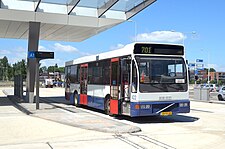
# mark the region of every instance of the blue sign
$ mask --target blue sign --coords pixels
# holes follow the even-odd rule
[[[204,68],[197,68],[198,72],[200,70],[204,70]]]
[[[195,70],[195,75],[199,74],[198,73],[198,70]]]
[[[28,54],[28,58],[35,58],[35,52],[33,51],[29,51]]]
[[[189,63],[188,66],[191,67],[195,67],[195,63]]]
[[[196,59],[196,62],[203,62],[203,59]]]

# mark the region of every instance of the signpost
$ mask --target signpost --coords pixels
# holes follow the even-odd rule
[[[193,67],[194,66],[195,80],[195,84],[196,86],[196,81],[197,81],[199,77],[198,74],[199,70],[203,70],[204,68],[203,59],[196,59],[194,64],[193,62],[189,67]]]
[[[196,63],[203,63],[203,59],[196,59]]]
[[[36,109],[39,109],[39,61],[45,59],[54,59],[54,52],[49,52],[35,51],[32,51],[28,52],[28,58],[32,59],[36,59],[36,78],[35,76],[36,80]]]

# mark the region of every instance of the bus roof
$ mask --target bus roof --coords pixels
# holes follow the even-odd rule
[[[104,59],[116,57],[132,54],[134,48],[134,44],[136,43],[133,43],[129,44],[119,49],[98,54],[87,56],[82,57],[74,60],[69,61],[65,63],[66,66],[75,64],[79,64],[93,61],[96,61],[96,58],[98,58],[98,60],[102,60]]]
[[[133,54],[134,48],[134,44],[135,46],[136,42],[129,44],[121,48],[114,50],[106,52],[99,54],[92,55],[88,56],[83,56],[85,57],[78,58],[74,60],[69,61],[64,64],[67,66],[77,64],[79,64],[91,62],[93,61],[106,59],[111,58],[118,57],[122,56],[129,55]],[[138,42],[138,44],[164,44],[166,43],[154,43],[150,42],[152,43],[146,42]],[[166,45],[177,45],[182,46],[184,45],[176,44],[169,44],[167,42]]]

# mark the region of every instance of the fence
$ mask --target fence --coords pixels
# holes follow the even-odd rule
[[[207,88],[203,88],[197,87],[195,88],[194,89],[194,99],[201,100],[209,101],[210,96],[210,92],[208,91],[211,91]]]

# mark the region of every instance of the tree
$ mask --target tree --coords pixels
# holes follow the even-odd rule
[[[49,66],[48,68],[48,72],[57,72],[64,73],[64,69],[66,68],[62,67],[58,67],[58,65],[56,64],[53,66]]]
[[[209,71],[211,72],[215,72],[217,71],[213,68],[210,68]]]
[[[46,73],[48,70],[49,69],[45,66],[44,66],[40,68],[40,73]]]
[[[1,78],[3,81],[8,80],[9,80],[9,75],[10,69],[9,71],[10,67],[10,64],[8,63],[8,59],[5,55],[1,60],[0,62],[1,74],[2,77]]]
[[[12,65],[8,63],[8,59],[5,55],[1,60],[0,58],[0,80],[6,81],[11,80],[13,79],[15,75],[22,75],[24,79],[26,76],[26,63],[24,59],[23,59],[20,61],[16,63],[15,63]]]
[[[24,59],[22,59],[22,60],[14,64],[13,65],[13,76],[18,75],[22,75],[24,79],[25,77],[27,72],[26,71],[26,63]]]
[[[48,68],[48,72],[54,72],[55,66],[49,66]]]
[[[65,67],[60,67],[56,69],[56,72],[64,73],[65,71]]]

